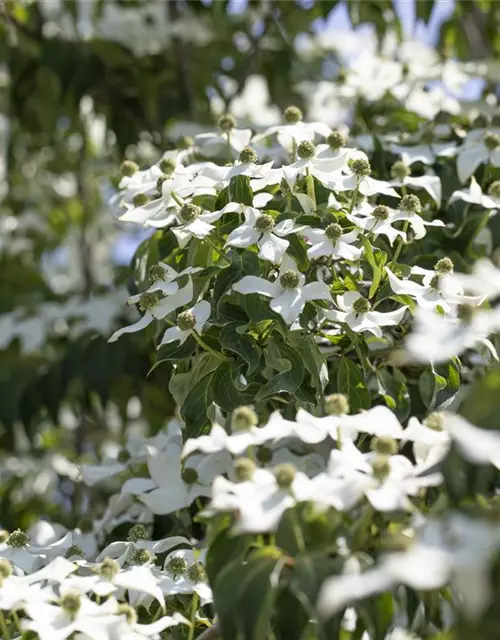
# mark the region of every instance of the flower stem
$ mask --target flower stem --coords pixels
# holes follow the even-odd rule
[[[6,640],[10,640],[10,636],[5,619],[4,615],[2,610],[0,610],[0,627],[2,635],[2,637]]]
[[[14,609],[12,612],[12,616],[16,626],[20,634],[22,634],[22,631],[20,621],[16,611]]]
[[[194,640],[195,635],[196,623],[196,614],[198,607],[199,598],[197,593],[195,592],[192,599],[191,604],[191,612],[190,617],[191,625],[188,636],[188,640]]]
[[[352,214],[353,211],[358,197],[359,191],[359,181],[358,181],[355,189],[354,190],[349,209],[349,214]]]
[[[196,331],[192,331],[191,334],[199,345],[205,350],[215,356],[221,359],[226,359],[224,355],[221,353],[215,350],[205,343],[205,342],[201,337]]]
[[[401,252],[402,248],[405,243],[405,241],[400,237],[399,236],[398,242],[398,246],[397,246],[392,260],[390,266],[392,272]],[[403,233],[406,235],[409,225],[409,221],[405,220],[403,227]]]
[[[231,142],[230,132],[227,132],[227,146],[228,152],[229,162],[233,163],[233,158]]]
[[[314,178],[310,173],[308,167],[306,170],[306,186],[307,194],[311,199],[313,202],[314,211],[316,208],[316,201],[314,183]]]
[[[292,525],[298,548],[300,552],[306,552],[306,546],[301,527],[296,514],[295,507],[290,510],[292,517]]]
[[[297,144],[294,138],[293,137],[292,146],[292,161],[293,163],[296,162],[297,158]]]
[[[171,191],[171,194],[170,194],[173,200],[177,203],[179,207],[181,207],[185,204],[184,203],[174,191]]]
[[[231,261],[227,254],[218,248],[214,242],[207,236],[205,239],[212,248],[221,257],[229,264],[231,264]]]

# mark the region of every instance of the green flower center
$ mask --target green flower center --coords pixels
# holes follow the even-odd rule
[[[302,111],[297,107],[293,105],[289,105],[284,111],[284,118],[286,122],[290,124],[294,124],[302,120],[303,116]]]
[[[186,150],[194,146],[194,139],[190,136],[181,136],[177,139],[176,146],[179,149]]]
[[[146,527],[142,524],[136,524],[131,527],[128,533],[127,540],[130,542],[136,542],[140,540],[149,540],[150,536],[148,531]]]
[[[378,454],[385,456],[393,455],[397,452],[398,448],[396,441],[392,438],[387,436],[380,436],[373,439],[371,443],[371,449]]]
[[[253,148],[247,147],[240,152],[239,157],[240,162],[246,164],[257,163],[258,159],[257,154]]]
[[[69,559],[70,558],[76,556],[84,558],[85,556],[84,552],[81,546],[79,545],[71,545],[67,550],[65,554],[65,558]]]
[[[443,415],[439,412],[432,412],[426,417],[424,421],[424,425],[431,429],[435,431],[443,431],[444,427],[444,419]]]
[[[292,464],[284,463],[279,465],[274,468],[273,473],[277,483],[278,487],[282,489],[289,489],[292,484],[294,480],[296,475],[296,469]]]
[[[233,468],[234,468],[235,476],[239,482],[243,482],[247,481],[251,479],[256,469],[256,465],[251,459],[247,458],[241,458],[236,460],[235,460]]]
[[[422,207],[420,200],[417,196],[413,195],[405,195],[401,200],[400,205],[400,209],[403,211],[415,213],[421,213]]]
[[[435,271],[441,275],[452,273],[454,269],[454,264],[452,260],[448,257],[444,257],[439,259],[434,266]]]
[[[185,559],[181,557],[172,557],[167,564],[166,568],[175,578],[180,575],[184,574],[187,570],[187,563]]]
[[[325,234],[327,238],[333,241],[337,241],[341,237],[343,230],[341,226],[337,223],[332,223],[327,226],[325,230]]]
[[[68,592],[61,597],[60,604],[61,608],[68,614],[71,616],[75,616],[78,612],[81,606],[81,598],[79,593]]]
[[[346,138],[338,131],[332,131],[326,139],[326,141],[330,148],[336,150],[341,148],[345,146],[346,142]]]
[[[254,227],[257,231],[261,232],[265,232],[269,231],[274,228],[275,224],[274,218],[268,214],[262,214],[256,219]]]
[[[289,184],[288,183],[285,178],[282,178],[280,182],[280,188],[281,192],[284,196],[291,195],[292,191]]]
[[[120,566],[118,562],[112,558],[106,557],[100,564],[97,568],[98,573],[104,580],[112,581],[117,574],[120,570]]]
[[[150,552],[146,549],[136,549],[132,558],[132,563],[137,565],[141,565],[145,564],[151,560],[152,556]]]
[[[359,178],[369,176],[371,173],[371,168],[370,164],[368,160],[363,158],[356,158],[349,161],[348,165],[352,172]]]
[[[262,464],[267,464],[271,461],[273,456],[272,451],[269,447],[264,446],[260,446],[257,451],[256,456],[257,460]]]
[[[315,145],[311,141],[305,140],[300,143],[297,148],[297,154],[299,158],[304,159],[312,159],[316,154],[316,150]]]
[[[197,218],[198,218],[201,213],[201,209],[199,206],[192,204],[184,204],[181,208],[179,212],[179,216],[184,223],[188,223],[193,222]]]
[[[151,284],[156,282],[165,280],[166,270],[160,265],[156,264],[150,266],[148,270],[148,279]]]
[[[400,160],[394,163],[391,168],[391,176],[395,179],[399,181],[403,181],[407,177],[411,175],[411,169],[404,161]]]
[[[500,199],[500,180],[498,180],[493,182],[490,186],[488,190],[488,194],[492,197],[498,199]]]
[[[233,431],[243,431],[248,430],[252,427],[258,425],[258,418],[256,413],[252,407],[246,406],[242,406],[235,409],[232,414],[231,424]]]
[[[286,270],[280,277],[280,284],[283,288],[288,289],[294,289],[298,287],[299,281],[299,275],[295,271],[291,270]]]
[[[6,541],[7,545],[16,548],[21,548],[26,546],[29,542],[29,538],[26,533],[18,529],[11,533],[8,537]]]
[[[122,163],[121,168],[121,172],[122,176],[130,177],[136,173],[139,169],[139,166],[134,162],[130,160],[126,160]]]
[[[163,184],[170,179],[168,175],[162,175],[158,177],[156,184],[157,197],[161,197]]]
[[[432,278],[429,285],[431,289],[436,290],[440,289],[439,288],[440,275],[438,274],[437,274],[432,277]]]
[[[227,133],[236,127],[236,121],[234,117],[230,114],[222,114],[219,118],[217,123],[219,127],[223,132]]]
[[[197,471],[193,468],[189,467],[182,469],[182,478],[185,483],[189,485],[193,484],[197,482],[199,477]]]
[[[121,449],[117,457],[118,462],[122,463],[123,464],[127,462],[131,459],[131,456],[129,452],[125,449]]]
[[[128,624],[133,626],[137,621],[137,614],[134,608],[130,605],[125,603],[121,603],[118,607],[118,612],[117,610],[118,615],[124,615]]]
[[[375,458],[372,462],[372,469],[373,475],[377,480],[382,481],[386,479],[390,474],[390,468],[389,457],[382,455]]]
[[[464,305],[459,305],[458,310],[458,316],[461,321],[466,324],[470,323],[476,311],[475,307],[469,304],[462,304]]]
[[[8,560],[1,558],[0,561],[0,576],[2,579],[6,579],[10,577],[13,573],[13,569],[12,565]]]
[[[344,394],[337,393],[331,394],[325,397],[325,413],[329,415],[343,415],[349,413],[350,408],[348,398]]]
[[[188,311],[181,312],[177,317],[177,326],[180,330],[184,332],[192,330],[196,325],[196,318],[192,311],[186,310]]]
[[[139,309],[144,312],[148,311],[155,307],[158,303],[161,298],[160,292],[145,292],[140,295],[138,303]]]
[[[500,145],[500,135],[491,132],[487,132],[483,138],[484,144],[489,151],[493,151],[497,149]]]
[[[388,207],[384,205],[378,205],[373,209],[372,216],[378,220],[387,220],[389,217],[390,213]]]
[[[159,166],[161,171],[168,176],[172,174],[175,170],[177,165],[176,161],[171,158],[164,158],[160,161]]]
[[[353,310],[358,314],[362,313],[366,313],[371,309],[371,305],[370,303],[367,299],[363,297],[358,297],[354,302],[352,306]]]
[[[149,197],[147,194],[143,193],[139,193],[134,195],[132,201],[134,206],[136,207],[140,207],[148,203],[149,201]]]
[[[8,540],[9,536],[9,532],[5,530],[0,530],[0,543],[4,543]]]
[[[188,575],[189,579],[193,582],[205,582],[207,578],[205,569],[202,563],[196,562],[189,567],[188,571]]]

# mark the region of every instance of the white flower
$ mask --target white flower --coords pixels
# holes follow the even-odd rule
[[[152,323],[154,319],[163,319],[171,312],[191,302],[193,297],[193,284],[190,275],[187,283],[184,287],[177,289],[174,293],[163,298],[161,296],[161,291],[155,290],[132,296],[128,300],[128,304],[133,304],[138,303],[140,308],[146,313],[135,323],[117,330],[108,340],[110,342],[115,342],[122,334],[140,331]],[[177,283],[169,283],[174,289]]]
[[[427,165],[433,165],[438,157],[451,157],[455,155],[456,149],[456,144],[449,142],[431,142],[427,143],[412,145],[402,145],[393,143],[390,148],[391,152],[397,155],[402,155],[409,166],[417,162],[421,162]]]
[[[426,234],[426,226],[432,226],[443,227],[445,226],[444,222],[438,219],[432,221],[428,221],[423,218],[415,211],[399,208],[392,217],[392,222],[401,221],[407,221],[413,230],[415,239],[422,239]]]
[[[303,228],[300,232],[312,246],[307,250],[307,256],[311,259],[317,258],[323,256],[330,256],[336,259],[343,259],[351,261],[356,261],[361,257],[362,249],[352,246],[360,233],[356,230],[344,234],[341,226],[333,222],[324,229],[319,229],[308,227]]]
[[[340,310],[330,310],[325,312],[325,317],[333,322],[346,323],[354,332],[363,332],[367,331],[380,338],[384,335],[380,327],[393,326],[399,324],[405,314],[407,307],[405,306],[391,312],[383,312],[371,311],[371,305],[369,301],[361,296],[358,292],[353,291],[349,291],[344,294],[337,296],[336,303]]]
[[[433,414],[421,424],[415,417],[411,417],[406,428],[400,437],[404,441],[408,441],[413,443],[413,451],[417,464],[423,467],[428,467],[441,461],[447,454],[449,450],[451,442],[450,434],[444,427],[445,422],[442,413]]]
[[[252,133],[251,129],[240,129],[234,128],[228,133],[202,133],[195,136],[195,143],[200,153],[205,156],[212,157],[223,154],[229,147],[232,157],[237,156],[245,148],[249,146],[252,138]]]
[[[245,217],[245,222],[230,233],[225,246],[248,247],[255,244],[259,245],[259,258],[279,265],[289,245],[289,241],[284,239],[284,236],[301,231],[303,227],[299,227],[289,218],[276,224],[272,215],[264,213],[252,207],[245,207],[243,212]],[[224,213],[229,210],[228,205],[223,209]]]
[[[398,237],[406,241],[406,233],[393,227],[393,223],[397,221],[396,216],[397,212],[383,205],[373,207],[367,203],[354,209],[354,214],[347,214],[347,218],[358,227],[375,236],[383,235],[387,237],[391,246]]]
[[[492,430],[478,428],[471,424],[465,419],[458,415],[446,413],[443,416],[443,425],[459,449],[462,456],[469,461],[476,464],[491,464],[500,470],[500,433]]]
[[[495,298],[500,295],[500,270],[488,258],[481,258],[474,263],[471,274],[457,273],[450,274],[442,281],[443,289],[446,290],[449,285],[462,287],[466,291],[482,296],[488,299]]]
[[[144,549],[150,553],[152,561],[156,555],[168,552],[173,548],[180,545],[190,544],[186,537],[180,536],[174,536],[154,541],[146,539],[141,539],[134,541],[122,541],[112,542],[103,549],[97,558],[97,562],[101,562],[106,557],[116,559],[120,566],[123,567],[128,563],[133,563],[136,551]]]
[[[440,206],[442,197],[442,192],[441,179],[437,175],[430,173],[420,176],[411,176],[408,159],[403,154],[403,158],[402,162],[408,166],[408,174],[402,178],[395,177],[391,182],[392,185],[396,187],[408,187],[419,190],[422,189],[426,191],[437,205]]]
[[[201,334],[204,326],[210,317],[211,311],[211,305],[206,301],[200,301],[191,308],[181,313],[177,317],[177,325],[166,330],[160,343],[159,347],[166,344],[177,341],[182,345],[193,332]]]
[[[204,211],[196,205],[185,204],[173,215],[179,224],[172,229],[177,239],[180,248],[184,248],[193,237],[203,239],[210,235],[214,227],[212,223],[218,220],[223,214],[221,211],[215,212]]]
[[[351,154],[351,159],[347,167],[345,176],[334,180],[326,185],[333,191],[344,191],[357,189],[361,194],[368,197],[377,194],[382,194],[398,198],[399,196],[392,186],[390,182],[382,180],[375,179],[370,176],[371,171],[367,156],[364,152],[359,151]]]
[[[245,294],[257,293],[272,298],[270,305],[272,310],[280,314],[289,326],[298,319],[307,301],[318,300],[332,301],[328,286],[322,282],[317,281],[306,284],[304,275],[298,271],[295,261],[286,254],[283,259],[277,279],[273,282],[254,276],[246,276],[232,287],[235,291]]]
[[[170,552],[165,559],[164,566],[164,571],[161,575],[162,577],[159,582],[159,586],[166,596],[174,596],[180,594],[186,594],[197,593],[200,598],[200,603],[202,606],[208,603],[212,602],[212,592],[208,584],[204,566],[206,559],[206,552],[197,550],[185,549]]]
[[[483,129],[476,129],[468,133],[461,147],[459,148],[457,158],[457,172],[460,180],[463,184],[473,175],[479,165],[486,163],[496,167],[500,167],[500,128],[493,128],[489,130]]]
[[[473,176],[468,189],[454,191],[450,197],[449,205],[458,200],[466,202],[470,204],[475,204],[487,209],[500,208],[500,199],[483,193],[481,187]]]

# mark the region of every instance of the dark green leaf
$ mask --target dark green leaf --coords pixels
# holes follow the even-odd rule
[[[362,409],[368,409],[370,406],[370,395],[363,375],[359,365],[355,363],[346,357],[342,357],[340,361],[337,377],[337,381],[338,391],[348,396],[351,409],[352,412],[356,412]]]

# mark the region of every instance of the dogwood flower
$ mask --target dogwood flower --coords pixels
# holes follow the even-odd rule
[[[398,213],[384,205],[378,205],[372,208],[367,202],[367,206],[358,207],[352,214],[347,214],[347,218],[358,227],[375,236],[383,235],[387,237],[391,246],[398,237],[406,241],[406,234],[402,231],[393,227],[393,223],[397,221],[396,214]]]
[[[489,130],[479,128],[473,130],[468,133],[462,145],[458,150],[457,161],[457,171],[460,182],[464,183],[473,175],[479,165],[486,163],[496,167],[500,167],[500,128],[493,128]]]
[[[233,127],[225,128],[219,133],[203,133],[195,135],[195,144],[198,151],[203,155],[209,157],[213,157],[223,153],[225,150],[229,149],[232,158],[237,157],[250,144],[252,137],[252,133],[251,129],[237,129],[234,122]],[[229,116],[222,116],[223,119]]]
[[[462,456],[471,462],[477,464],[491,464],[500,470],[500,433],[492,430],[477,428],[465,419],[458,415],[447,413],[443,415],[443,425],[459,449]]]
[[[121,335],[139,331],[147,327],[156,319],[163,319],[171,312],[191,302],[193,295],[193,285],[191,277],[189,275],[187,284],[170,295],[163,297],[161,290],[146,291],[146,292],[132,296],[128,300],[128,304],[138,304],[139,309],[145,313],[136,323],[122,328],[113,333],[107,342],[115,342]],[[174,281],[169,283],[165,283],[165,288],[170,283],[172,291],[177,285]]]
[[[393,178],[391,184],[396,187],[410,187],[418,190],[422,189],[427,192],[439,207],[441,203],[442,195],[441,179],[437,175],[429,173],[421,176],[411,176],[411,168],[407,157],[403,155],[402,159],[394,163],[391,169],[391,174]]]
[[[343,259],[351,261],[356,261],[361,257],[362,249],[351,245],[357,240],[359,233],[357,229],[347,233],[343,233],[342,227],[336,223],[331,223],[324,229],[319,229],[308,227],[302,228],[300,233],[311,245],[307,251],[307,256],[311,259],[318,258],[324,256],[330,256],[335,259]]]
[[[185,203],[177,212],[173,214],[175,219],[179,224],[172,229],[176,237],[180,248],[184,248],[193,237],[203,239],[210,235],[214,227],[211,223],[215,222],[223,215],[221,211],[215,212],[204,211],[197,205]]]
[[[447,275],[442,284],[444,290],[449,286],[459,286],[469,292],[489,299],[493,299],[500,295],[500,270],[488,258],[481,258],[474,263],[471,274],[455,273]]]
[[[426,234],[426,226],[436,226],[443,227],[445,226],[444,222],[438,219],[429,222],[420,216],[422,207],[419,198],[410,194],[402,198],[399,209],[396,212],[392,218],[392,222],[401,221],[407,221],[411,227],[417,240],[423,238]]]
[[[406,311],[407,307],[405,306],[391,312],[383,312],[371,311],[371,303],[359,293],[354,291],[349,291],[344,294],[337,296],[335,301],[340,310],[329,310],[325,312],[325,317],[334,322],[347,324],[353,331],[362,333],[367,331],[380,338],[383,336],[382,327],[397,325],[402,319]]]
[[[377,194],[382,194],[398,198],[400,197],[388,181],[378,180],[371,177],[371,168],[368,160],[366,156],[363,152],[358,152],[355,157],[353,156],[349,162],[346,176],[330,183],[326,185],[334,191],[358,190],[363,195],[368,197]]]
[[[247,247],[255,244],[259,246],[259,257],[274,264],[279,264],[289,245],[289,241],[284,239],[284,236],[301,231],[303,227],[297,226],[290,218],[276,223],[272,215],[264,213],[252,207],[244,207],[244,213],[245,219],[244,223],[232,231],[227,238],[226,246]],[[227,211],[229,206],[226,206],[223,211]]]
[[[180,594],[186,594],[197,593],[200,598],[200,603],[202,606],[213,601],[212,591],[209,586],[205,569],[206,556],[206,552],[193,549],[174,550],[165,557],[164,568],[166,574],[163,573],[158,585],[166,596],[174,596]]]
[[[246,276],[232,286],[233,290],[246,295],[256,293],[272,298],[270,304],[271,309],[281,315],[287,324],[291,325],[298,319],[307,301],[320,300],[332,301],[328,287],[325,283],[317,281],[305,284],[305,277],[297,268],[295,261],[286,254],[282,261],[278,276],[274,282],[255,276]]]
[[[191,308],[178,314],[176,326],[166,330],[160,343],[159,347],[166,344],[177,341],[182,345],[192,333],[201,334],[204,326],[210,317],[211,311],[211,305],[206,301],[200,301]]]
[[[490,195],[483,194],[482,189],[473,176],[468,189],[454,191],[450,197],[449,205],[458,200],[466,202],[470,204],[475,204],[487,209],[500,208],[500,197],[494,197],[494,193]],[[496,193],[496,188],[492,191]],[[500,195],[500,189],[498,191]]]

